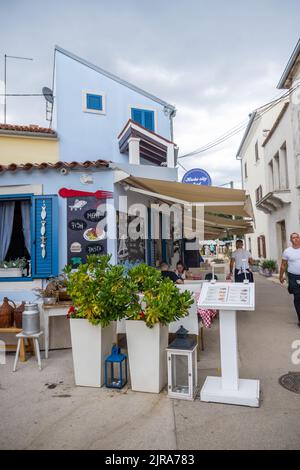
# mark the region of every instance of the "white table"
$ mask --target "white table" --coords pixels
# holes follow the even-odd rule
[[[69,302],[62,302],[52,305],[41,305],[41,312],[44,318],[45,343],[45,358],[48,359],[49,343],[49,322],[50,317],[62,316],[66,316],[70,307],[72,304]]]
[[[258,380],[239,379],[236,313],[237,310],[243,311],[252,311],[255,309],[254,294],[254,283],[225,283],[217,282],[204,284],[202,288],[199,300],[198,305],[205,308],[219,309],[220,325],[220,339],[221,363],[222,377],[207,377],[201,390],[200,397],[202,401],[242,405],[257,407],[259,406],[259,390],[260,384]]]

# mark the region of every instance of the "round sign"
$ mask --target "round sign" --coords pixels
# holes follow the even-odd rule
[[[201,185],[211,185],[212,183],[210,175],[205,171],[206,170],[195,168],[197,169],[192,169],[186,172],[183,177],[182,179],[182,183],[192,184]]]

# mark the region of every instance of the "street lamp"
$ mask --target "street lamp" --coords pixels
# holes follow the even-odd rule
[[[6,124],[6,95],[7,77],[7,58],[25,60],[34,60],[31,58],[23,57],[6,55],[5,53],[4,58],[4,124]]]

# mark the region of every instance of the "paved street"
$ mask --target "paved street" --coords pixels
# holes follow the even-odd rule
[[[33,357],[26,363],[20,363],[16,373],[11,373],[14,355],[10,354],[6,365],[0,366],[0,449],[210,449],[300,449],[300,395],[286,390],[279,385],[278,378],[289,371],[300,371],[300,365],[292,365],[291,358],[293,341],[300,338],[300,333],[292,300],[286,289],[269,280],[257,275],[256,280],[256,301],[257,307],[255,312],[241,312],[238,317],[239,356],[241,378],[258,378],[261,382],[261,408],[204,403],[197,399],[193,402],[169,399],[164,391],[160,395],[133,392],[129,389],[118,391],[106,389],[91,389],[74,386],[71,350],[51,351],[47,361],[43,360],[43,369],[40,373]],[[205,331],[205,348],[199,363],[199,382],[201,387],[207,375],[218,375],[220,371],[218,322],[216,321],[211,329]]]

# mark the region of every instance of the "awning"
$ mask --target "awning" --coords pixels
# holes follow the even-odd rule
[[[210,186],[195,185],[169,181],[157,180],[130,176],[123,181],[130,185],[134,191],[151,196],[155,196],[162,200],[170,202],[188,205],[189,204],[195,205],[204,204],[205,213],[221,214],[244,217],[253,218],[253,213],[251,200],[244,190],[222,188]]]

